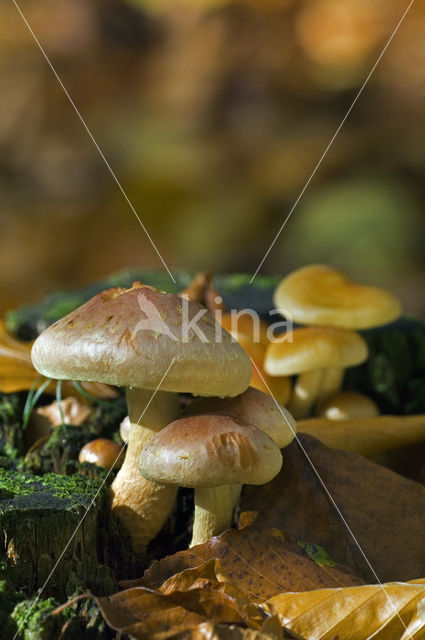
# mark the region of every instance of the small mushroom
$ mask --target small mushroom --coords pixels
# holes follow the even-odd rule
[[[194,488],[195,511],[191,546],[203,543],[211,537],[220,533],[231,525],[233,506],[228,485],[238,484],[263,484],[270,481],[281,470],[282,460],[280,450],[268,436],[257,428],[234,417],[204,414],[182,418],[167,426],[144,447],[139,462],[139,470],[147,478],[156,482]]]
[[[378,416],[380,412],[378,407],[374,401],[366,395],[352,391],[342,391],[330,398],[326,399],[319,404],[316,412],[318,416],[337,421],[354,418]]]
[[[248,423],[263,431],[281,449],[289,445],[294,438],[297,430],[296,422],[290,412],[284,406],[277,406],[275,400],[265,393],[250,386],[244,393],[234,398],[197,398],[189,405],[185,412],[186,415],[217,414],[231,416]],[[242,484],[231,486],[232,500],[233,507],[238,503]]]
[[[294,321],[300,324],[328,326],[349,329],[366,329],[386,324],[398,318],[401,312],[401,305],[397,298],[379,288],[357,284],[349,279],[342,272],[329,266],[320,264],[307,266],[293,272],[282,280],[274,294],[274,302],[277,308],[290,313]]]
[[[172,508],[176,497],[176,489],[142,479],[137,470],[138,457],[145,444],[161,429],[179,416],[178,391],[199,394],[236,395],[247,389],[251,375],[251,365],[247,354],[222,330],[219,342],[216,338],[216,325],[201,305],[135,282],[130,289],[114,288],[102,292],[40,334],[32,347],[32,359],[35,367],[42,374],[52,378],[102,382],[125,387],[129,417],[131,424],[125,460],[112,485],[112,514],[121,520],[130,533],[133,549],[136,553],[143,552],[147,544],[161,528]],[[196,326],[205,340],[189,325],[203,311],[206,315],[200,317]],[[183,312],[187,313],[186,338],[183,334]]]
[[[185,411],[185,415],[217,414],[235,417],[256,427],[268,435],[280,449],[286,447],[294,439],[297,428],[296,422],[290,412],[283,406],[278,407],[275,402],[269,395],[250,386],[245,392],[233,398],[195,398]]]
[[[362,285],[349,280],[345,274],[329,266],[320,264],[307,266],[297,270],[283,279],[274,293],[274,300],[276,307],[290,314],[293,320],[298,323],[323,327],[325,326],[352,330],[373,328],[395,320],[401,314],[401,305],[397,298],[379,288]],[[344,372],[343,366],[335,366],[320,377],[311,373],[308,380],[303,380],[303,384],[311,389],[317,387],[317,400],[322,401],[341,390]],[[307,398],[312,395],[307,391]],[[306,416],[305,411],[300,417]]]
[[[108,470],[113,469],[117,469],[121,467],[123,461],[124,455],[123,449],[116,443],[111,440],[104,438],[98,438],[85,444],[80,451],[78,459],[80,463],[88,462]]]
[[[120,435],[121,439],[124,443],[128,443],[130,433],[131,425],[130,419],[129,416],[125,416],[125,417],[120,424]]]
[[[264,366],[266,371],[269,375],[298,375],[293,391],[292,398],[288,406],[289,411],[298,419],[306,417],[314,404],[319,399],[322,386],[326,384],[328,393],[330,393],[332,379],[338,389],[340,378],[340,372],[347,367],[360,364],[366,360],[368,355],[368,348],[364,339],[357,332],[327,327],[302,327],[293,330],[293,342],[271,343],[267,350]]]
[[[36,409],[32,412],[30,420],[24,434],[26,443],[29,446],[46,434],[50,433],[52,429],[62,424],[70,424],[76,426],[83,424],[85,420],[89,417],[91,412],[90,408],[84,400],[72,396],[68,396],[59,403],[55,401],[48,405]]]

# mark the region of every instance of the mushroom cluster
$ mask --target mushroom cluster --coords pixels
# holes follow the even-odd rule
[[[308,417],[314,404],[330,415],[340,415],[338,408],[342,402],[341,411],[346,415],[349,406],[346,399],[338,400],[336,396],[341,388],[345,368],[363,363],[368,357],[367,344],[357,330],[379,326],[395,320],[401,313],[400,303],[394,296],[378,288],[358,284],[350,280],[340,271],[325,265],[310,265],[296,271],[285,277],[275,291],[274,300],[276,307],[289,314],[296,323],[310,326],[293,329],[293,342],[278,342],[270,344],[266,352],[264,366],[270,376],[298,375],[288,407],[297,419]],[[362,414],[376,415],[376,405],[362,401]],[[331,410],[328,404],[325,410],[320,408],[335,397],[336,411]],[[346,417],[357,415],[354,407],[352,413]]]
[[[282,462],[281,449],[290,444],[296,434],[296,423],[289,411],[279,405],[268,395],[250,386],[243,394],[233,398],[197,398],[186,409],[185,416],[169,425],[147,444],[140,456],[139,468],[142,475],[156,482],[194,488],[195,510],[191,546],[202,543],[231,525],[233,511],[238,501],[243,484],[263,484],[269,481],[279,472]]]
[[[216,323],[201,305],[172,294],[164,293],[136,282],[130,289],[115,288],[104,291],[45,330],[36,340],[32,349],[32,361],[37,371],[50,378],[105,382],[109,384],[125,387],[130,425],[125,460],[112,485],[111,510],[124,524],[130,533],[134,552],[141,552],[162,527],[174,504],[177,488],[145,479],[138,472],[138,459],[143,448],[157,432],[180,417],[179,392],[227,397],[239,395],[247,389],[251,378],[251,365],[248,355],[224,330],[220,330],[218,341]]]
[[[179,419],[169,425],[148,442],[140,457],[139,468],[143,476],[155,482],[167,485],[194,488],[195,513],[191,546],[200,544],[228,528],[231,524],[235,499],[232,486],[240,487],[241,483],[252,484],[263,484],[271,480],[281,470],[282,458],[279,448],[267,434],[254,426],[235,417],[217,414],[199,414]]]

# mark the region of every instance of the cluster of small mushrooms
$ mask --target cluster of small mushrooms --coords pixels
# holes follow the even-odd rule
[[[49,378],[98,382],[125,387],[129,415],[121,426],[122,439],[127,442],[125,458],[111,486],[111,514],[122,521],[130,533],[134,552],[141,553],[161,529],[174,506],[178,487],[193,487],[195,504],[192,545],[200,544],[231,526],[233,513],[243,484],[264,484],[280,472],[282,461],[281,450],[295,438],[296,423],[293,417],[304,418],[315,404],[328,415],[338,418],[353,410],[347,395],[336,405],[330,402],[340,388],[345,367],[362,363],[368,356],[366,342],[354,329],[376,326],[395,319],[401,313],[397,299],[380,290],[351,283],[340,273],[326,266],[314,265],[295,272],[282,281],[275,293],[276,307],[291,314],[295,322],[312,326],[293,329],[293,341],[269,342],[266,323],[261,322],[258,336],[253,336],[252,316],[239,316],[236,328],[206,274],[199,275],[181,295],[173,295],[135,282],[130,289],[116,287],[102,292],[40,334],[32,347],[32,361],[38,371]],[[352,404],[360,414],[372,415],[376,410],[373,402],[354,397]],[[80,453],[80,460],[94,461],[103,444],[91,442]],[[109,449],[107,467],[119,466],[120,449]],[[183,393],[197,396],[182,410],[178,395]],[[156,327],[152,325],[152,308],[161,320]],[[190,329],[182,332],[183,315]],[[293,387],[291,376],[298,376]]]

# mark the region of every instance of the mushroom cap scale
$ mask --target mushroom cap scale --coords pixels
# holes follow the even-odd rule
[[[293,440],[297,429],[296,421],[288,410],[282,406],[277,406],[275,400],[269,395],[250,386],[244,393],[233,398],[197,398],[186,408],[186,415],[195,415],[204,413],[219,414],[231,416],[253,425],[269,436],[280,449],[286,446]]]
[[[204,313],[183,332],[182,325],[186,312],[188,323],[205,309],[197,303],[136,283],[129,289],[115,288],[104,291],[45,330],[34,343],[31,354],[34,366],[42,374],[53,378],[105,382],[112,385],[156,389],[173,358],[174,362],[161,386],[164,391],[189,392],[201,395],[237,395],[248,387],[251,376],[251,364],[248,356],[238,344],[232,341],[231,336],[219,327],[208,313]],[[200,335],[194,330],[195,325],[199,329]]]
[[[293,342],[271,343],[267,349],[264,364],[264,368],[269,375],[294,375],[313,370],[335,367],[343,368],[358,365],[365,361],[368,356],[368,345],[361,335],[353,331],[328,327],[301,327],[293,330]]]
[[[230,416],[202,414],[179,419],[168,425],[146,444],[139,459],[139,469],[143,476],[158,483],[171,484],[193,488],[211,488],[227,484],[263,484],[269,481],[280,471],[282,460],[280,450],[266,434],[249,424]]]
[[[281,281],[274,294],[274,302],[276,307],[290,313],[295,322],[302,324],[334,326],[349,329],[364,329],[382,325],[394,320],[401,315],[401,306],[399,300],[387,292],[379,288],[357,284],[349,279],[340,271],[331,267],[319,264],[306,266],[293,272]]]

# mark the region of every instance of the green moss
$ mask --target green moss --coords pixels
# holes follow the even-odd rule
[[[49,598],[44,600],[24,600],[17,604],[13,610],[8,621],[8,629],[15,634],[19,632],[18,636],[19,640],[52,640],[59,637],[60,631],[65,621],[63,613],[59,616],[53,616],[52,613],[60,604],[53,598]]]
[[[20,496],[24,496],[33,494],[35,490],[34,481],[34,475],[27,473],[23,473],[15,471],[9,471],[4,469],[0,469],[0,500],[20,495]]]
[[[84,502],[93,500],[99,491],[101,484],[99,481],[90,479],[83,475],[77,474],[70,476],[64,476],[47,472],[42,478],[41,485],[51,490],[53,496],[61,499],[70,500],[82,496],[84,497]]]
[[[252,274],[242,273],[236,273],[223,276],[218,276],[217,280],[220,284],[224,293],[235,293],[244,288],[250,286],[254,289],[265,290],[274,290],[282,278],[279,276],[271,276],[257,275],[251,286]]]
[[[51,497],[69,502],[73,501],[86,506],[94,499],[101,485],[101,481],[91,479],[81,474],[75,474],[70,477],[52,473],[48,473],[39,478],[28,472],[24,473],[0,469],[0,501],[0,512],[13,506],[12,502],[22,497],[35,496],[38,503],[44,494],[47,503]],[[32,500],[18,501],[21,507],[25,505],[32,506]],[[55,500],[54,504],[57,509],[57,501]]]

